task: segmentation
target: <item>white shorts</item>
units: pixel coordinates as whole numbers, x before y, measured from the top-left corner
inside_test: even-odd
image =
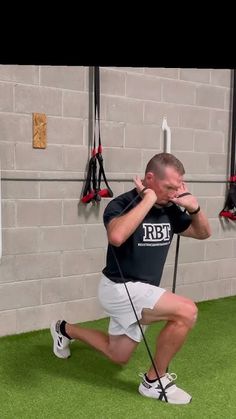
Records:
[[[133,309],[126,290],[124,283],[116,283],[107,278],[105,275],[102,275],[98,291],[98,298],[105,311],[110,318],[108,333],[111,335],[120,335],[125,334],[135,341],[140,342],[142,339],[142,334],[140,329]],[[128,281],[126,284],[138,318],[140,320],[142,316],[142,309],[147,308],[152,309],[166,290],[162,288],[145,283],[139,282],[134,282]],[[147,327],[146,325],[141,325],[144,334]]]

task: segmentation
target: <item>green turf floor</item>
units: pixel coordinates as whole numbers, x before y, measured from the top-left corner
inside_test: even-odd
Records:
[[[51,337],[48,330],[0,338],[0,419],[36,419],[40,418],[61,419],[87,418],[94,419],[150,419],[154,418],[189,419],[193,418],[200,419],[236,419],[236,296],[217,300],[198,303],[199,315],[197,324],[189,336],[185,345],[172,362],[169,371],[177,373],[178,377],[177,384],[191,394],[193,399],[191,404],[183,406],[171,405],[143,397],[138,393],[139,373],[145,372],[149,365],[149,357],[142,341],[128,365],[124,367],[114,365],[99,353],[79,342],[74,342],[71,346],[72,356],[67,360],[58,359],[53,355]],[[147,340],[151,348],[154,348],[155,337],[162,325],[151,325],[146,334]],[[106,330],[108,322],[106,318],[98,321],[84,323],[85,326]]]

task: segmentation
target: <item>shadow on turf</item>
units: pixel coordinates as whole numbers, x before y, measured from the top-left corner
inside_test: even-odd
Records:
[[[44,343],[45,338],[41,341],[30,335],[28,343],[26,334],[23,340],[13,342],[8,348],[1,359],[2,365],[2,378],[7,385],[13,387],[24,386],[24,388],[41,386],[44,375],[65,379],[63,380],[73,381],[73,385],[78,384],[78,389],[81,384],[95,385],[98,387],[118,389],[125,392],[136,393],[139,381],[138,372],[134,371],[134,381],[126,381],[120,376],[124,368],[106,359],[103,355],[82,343],[74,342],[71,346],[71,350],[72,356],[65,360],[56,358],[53,353],[51,339],[47,339],[48,343]]]

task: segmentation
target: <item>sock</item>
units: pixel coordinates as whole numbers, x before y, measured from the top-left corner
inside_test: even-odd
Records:
[[[147,374],[145,374],[146,381],[149,383],[153,383],[158,380],[156,379],[158,378],[152,379],[152,380],[147,377]]]
[[[63,320],[60,324],[60,331],[62,335],[70,340],[73,339],[66,333],[65,329],[66,321]]]

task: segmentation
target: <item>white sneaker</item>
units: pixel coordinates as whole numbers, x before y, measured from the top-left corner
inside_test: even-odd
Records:
[[[57,321],[53,321],[51,324],[50,330],[53,340],[53,351],[54,353],[57,357],[66,359],[66,358],[70,357],[71,354],[69,346],[71,340],[61,334],[60,329],[60,325],[62,321],[63,320],[59,320]]]
[[[171,404],[187,404],[191,402],[192,398],[188,393],[181,389],[176,386],[173,381],[177,379],[177,375],[173,373],[167,373],[162,377],[160,378],[162,386],[165,391],[167,402]],[[166,401],[158,379],[155,382],[151,383],[148,382],[145,375],[141,373],[140,375],[143,379],[139,386],[139,393],[144,396],[158,399],[162,401]]]

